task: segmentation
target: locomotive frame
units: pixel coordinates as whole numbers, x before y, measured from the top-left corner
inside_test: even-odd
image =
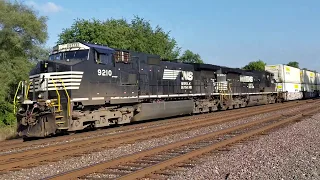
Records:
[[[286,92],[276,92],[273,74],[266,71],[250,71],[208,64],[201,64],[183,63],[176,61],[161,60],[159,56],[144,53],[112,48],[106,46],[83,42],[76,42],[56,46],[50,56],[49,60],[41,61],[30,73],[29,81],[21,83],[22,90],[20,95],[15,97],[15,101],[20,106],[17,115],[18,126],[17,131],[23,138],[48,136],[63,132],[71,132],[91,128],[105,127],[114,124],[123,124],[135,121],[163,118],[180,115],[195,114],[272,103],[283,102]]]

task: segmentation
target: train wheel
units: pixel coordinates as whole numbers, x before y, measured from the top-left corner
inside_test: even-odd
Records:
[[[36,138],[29,137],[24,135],[23,137],[22,135],[23,142],[31,141],[35,139]]]
[[[227,110],[227,106],[223,104],[219,104],[218,109],[222,111],[223,111]]]

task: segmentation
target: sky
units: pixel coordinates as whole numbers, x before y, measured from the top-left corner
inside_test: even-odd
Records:
[[[238,68],[243,67],[251,61],[262,60],[269,64],[283,64],[292,61],[298,61],[301,68],[305,68],[320,71],[320,25],[319,21],[320,13],[320,1],[316,0],[300,1],[302,0],[283,0],[279,1],[273,0],[264,1],[250,0],[230,0],[226,1],[208,0],[157,0],[152,1],[148,0],[124,0],[120,1],[114,0],[53,0],[49,1],[41,0],[25,0],[24,2],[38,10],[40,15],[44,15],[48,17],[48,28],[49,38],[47,42],[47,46],[52,47],[57,42],[59,33],[65,28],[70,28],[75,19],[96,19],[105,20],[111,18],[123,18],[130,20],[136,15],[150,21],[153,26],[159,25],[166,31],[170,31],[170,35],[177,41],[179,47],[183,50],[189,49],[196,53],[200,54],[205,63],[220,65]]]

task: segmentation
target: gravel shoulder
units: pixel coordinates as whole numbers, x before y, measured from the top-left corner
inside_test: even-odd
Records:
[[[218,180],[227,178],[228,180],[235,179],[261,179],[265,180],[272,179],[297,179],[320,180],[320,113],[310,118],[307,118],[302,121],[274,131],[253,141],[248,141],[243,144],[238,146],[230,151],[224,153],[220,153],[214,156],[204,158],[201,164],[189,170],[170,178],[175,180],[196,179],[216,179]]]

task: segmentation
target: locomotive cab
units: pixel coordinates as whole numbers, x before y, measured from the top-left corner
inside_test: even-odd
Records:
[[[29,80],[20,82],[14,100],[14,111],[16,114],[18,125],[17,130],[20,136],[25,137],[43,137],[54,134],[58,131],[62,131],[68,128],[71,117],[71,110],[72,106],[71,101],[72,90],[79,89],[80,83],[84,72],[72,70],[75,66],[89,60],[90,54],[90,47],[80,43],[70,43],[68,44],[58,45],[54,47],[47,60],[40,61],[30,72],[29,76]]]

